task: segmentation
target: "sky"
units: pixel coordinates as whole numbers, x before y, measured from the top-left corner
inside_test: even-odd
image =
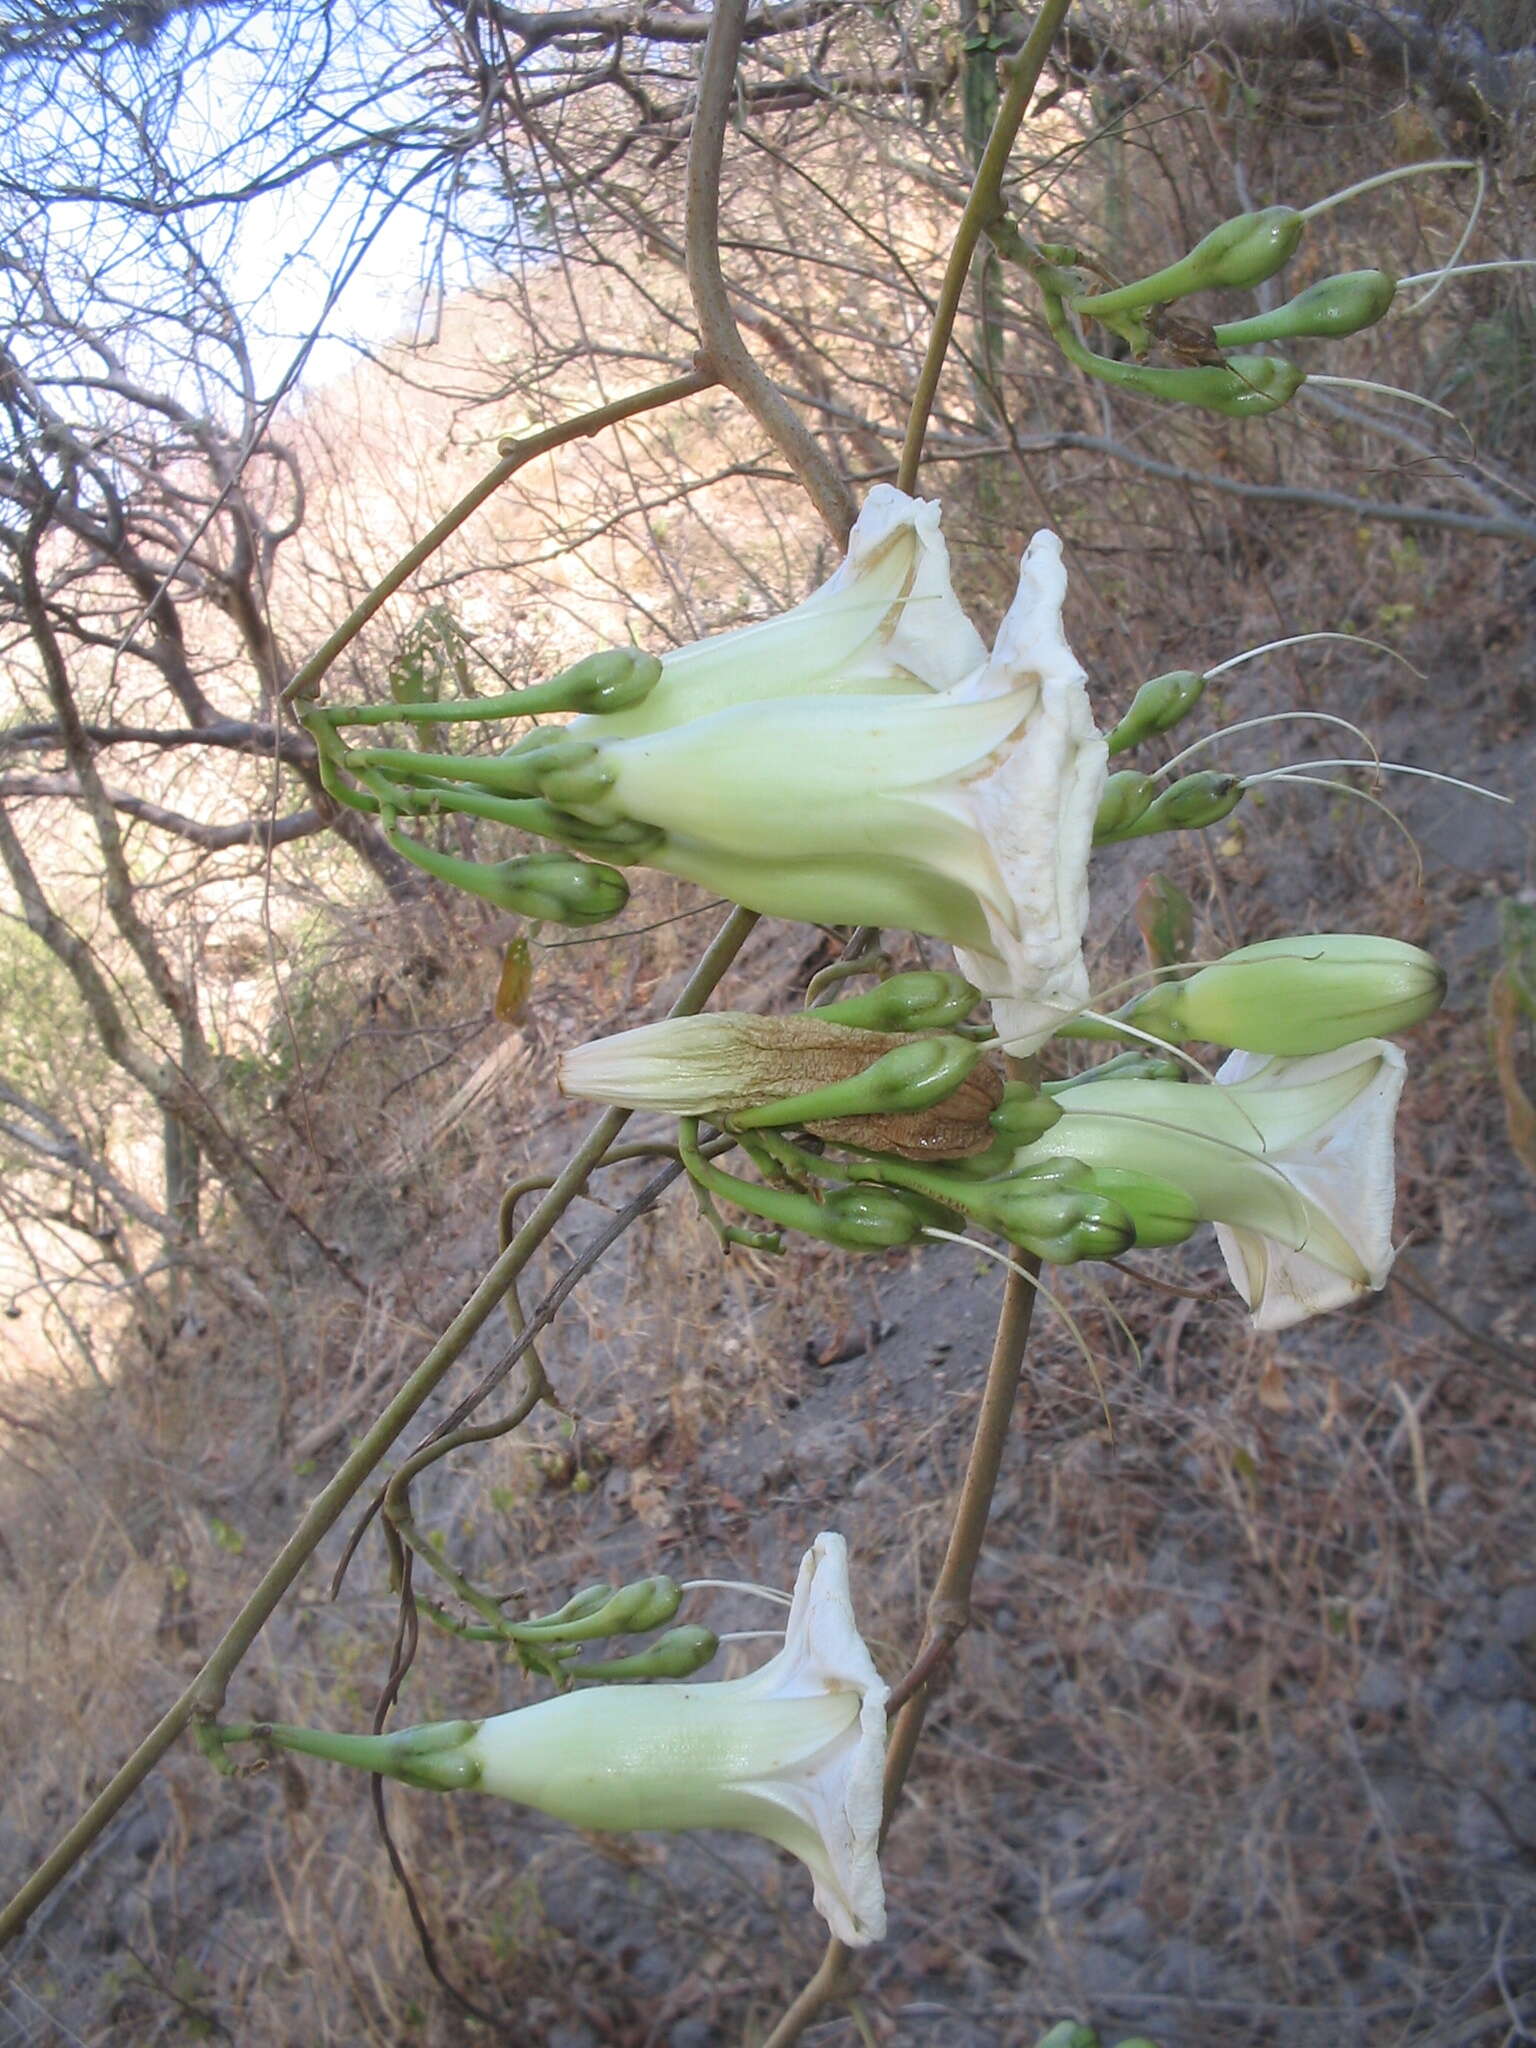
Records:
[[[462,242],[439,227],[447,180],[439,148],[464,112],[437,96],[440,25],[423,0],[395,0],[387,11],[360,0],[287,0],[277,6],[231,1],[171,18],[144,50],[124,44],[64,63],[9,66],[6,83],[18,87],[14,117],[0,134],[0,252],[18,248],[60,301],[91,326],[109,325],[138,369],[163,375],[185,353],[182,334],[164,312],[186,301],[188,280],[204,262],[212,296],[227,293],[247,334],[260,397],[283,387],[307,338],[321,330],[298,375],[309,387],[334,379],[362,348],[414,331],[426,308],[473,280]],[[510,217],[505,201],[458,190],[453,204],[500,225]],[[142,205],[168,189],[199,202],[177,222]],[[9,288],[36,312],[37,284],[10,272]],[[212,381],[203,380],[201,405],[217,404],[218,348]],[[101,205],[79,195],[96,188],[131,203]],[[281,181],[275,190],[239,197],[254,180]],[[297,89],[306,85],[302,118],[291,115]],[[405,122],[413,129],[403,146],[388,139]]]

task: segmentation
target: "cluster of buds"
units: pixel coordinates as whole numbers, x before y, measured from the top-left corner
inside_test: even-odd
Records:
[[[1042,1088],[1003,1077],[974,1038],[911,1021],[959,1022],[980,997],[955,976],[896,976],[871,996],[792,1018],[723,1013],[656,1023],[565,1052],[558,1073],[566,1093],[682,1117],[681,1156],[710,1207],[719,1198],[778,1227],[770,1233],[721,1233],[774,1250],[785,1227],[852,1249],[885,1249],[975,1226],[1054,1264],[1180,1243],[1202,1222],[1213,1223],[1231,1276],[1260,1329],[1278,1329],[1382,1286],[1392,1260],[1393,1120],[1405,1070],[1400,1050],[1374,1033],[1407,1028],[1438,1008],[1446,985],[1437,964],[1418,948],[1389,939],[1326,933],[1245,947],[1185,979],[1164,981],[1114,1015],[1072,1028],[1104,1036],[1215,1044],[1232,1050],[1211,1087],[1189,1085],[1178,1064],[1134,1054]],[[734,1137],[762,1174],[750,1181],[706,1159],[697,1138],[703,1116]],[[860,1029],[863,1016],[909,1019],[905,1032]],[[784,1135],[796,1128],[824,1141],[816,1152]]]
[[[1318,280],[1273,310],[1213,325],[1172,311],[1181,301],[1208,291],[1252,290],[1277,275],[1299,248],[1310,217],[1383,180],[1370,180],[1300,210],[1282,204],[1244,213],[1216,226],[1179,260],[1128,283],[1103,286],[1103,275],[1070,245],[1032,244],[1006,222],[994,234],[1004,254],[1026,266],[1041,293],[1051,335],[1066,357],[1087,374],[1145,396],[1238,418],[1265,416],[1289,402],[1306,380],[1306,373],[1282,356],[1244,351],[1300,339],[1338,340],[1358,333],[1383,319],[1395,300],[1399,279],[1378,268],[1359,269]],[[1082,321],[1099,324],[1129,352],[1129,360],[1091,350],[1082,336]],[[1153,366],[1146,359],[1160,347],[1174,358],[1176,367]],[[1461,164],[1437,163],[1410,167],[1415,171],[1465,168]]]

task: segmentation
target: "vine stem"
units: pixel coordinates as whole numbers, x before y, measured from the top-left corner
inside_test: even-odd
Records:
[[[401,1433],[502,1300],[509,1287],[577,1195],[627,1119],[628,1111],[611,1110],[598,1119],[544,1198],[486,1274],[470,1298],[320,1492],[196,1676],[0,1913],[0,1944],[20,1934],[32,1913],[74,1866],[192,1720],[217,1715],[230,1678],[270,1616],[325,1537]],[[737,909],[698,963],[670,1015],[692,1015],[703,1007],[757,922],[756,914]]]
[[[1015,61],[1007,93],[1000,104],[952,245],[913,399],[897,477],[898,488],[910,494],[915,488],[930,416],[975,251],[990,222],[1001,210],[1001,187],[1012,146],[1056,34],[1072,0],[1045,0]]]
[[[970,1597],[1016,1403],[1036,1298],[1037,1260],[1022,1260],[1025,1271],[1008,1274],[976,1426],[941,1568],[928,1603],[925,1637],[912,1663],[889,1697],[897,1709],[890,1731],[885,1768],[883,1840],[889,1829],[919,1741],[934,1678],[946,1664],[970,1621]],[[789,2048],[827,2005],[846,1991],[853,1951],[834,1937],[828,1942],[820,1964],[762,2044],[764,2048]],[[1025,1063],[1007,1062],[1015,1077],[1025,1071]]]
[[[387,601],[487,499],[529,461],[578,439],[588,438],[631,417],[675,403],[712,387],[723,380],[713,369],[699,364],[691,372],[594,409],[522,439],[501,442],[501,459],[403,556],[299,670],[282,692],[283,704],[314,697],[320,680],[345,648]]]
[[[746,19],[747,0],[715,0],[701,65],[687,164],[685,254],[688,283],[702,344],[697,364],[743,403],[781,451],[836,541],[845,545],[857,511],[850,491],[805,423],[795,413],[747,349],[731,308],[719,256],[720,182],[724,137],[735,89],[737,67]]]

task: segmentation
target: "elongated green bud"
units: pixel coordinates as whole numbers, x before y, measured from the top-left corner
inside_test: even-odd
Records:
[[[1262,942],[1240,949],[1185,980],[1159,984],[1118,1013],[1119,1017],[1172,1042],[1196,1040],[1257,1053],[1301,1055],[1329,1052],[1354,1041],[1403,1031],[1432,1014],[1445,998],[1446,974],[1429,953],[1407,943],[1376,935],[1314,934]]]
[[[871,991],[821,1006],[814,1013],[818,1018],[841,1025],[893,1033],[897,1032],[941,1029],[965,1019],[981,1000],[980,992],[960,973],[931,970],[892,975]]]
[[[668,1631],[647,1647],[632,1654],[595,1663],[565,1663],[561,1668],[561,1677],[579,1681],[608,1683],[658,1678],[687,1678],[713,1659],[719,1648],[718,1639],[710,1629],[698,1624],[687,1624]]]
[[[1149,738],[1166,732],[1179,723],[1201,698],[1207,678],[1191,670],[1168,672],[1151,679],[1141,686],[1124,716],[1107,736],[1108,752],[1113,756],[1132,748]]]
[[[1093,838],[1095,845],[1112,843],[1131,834],[1136,824],[1145,814],[1158,793],[1158,786],[1151,776],[1132,770],[1119,770],[1107,777],[1096,815]]]
[[[1095,844],[1109,843],[1171,830],[1198,829],[1219,821],[1236,809],[1246,791],[1242,779],[1216,771],[1201,771],[1178,780],[1166,788],[1131,823],[1107,835],[1095,834]]]
[[[1380,270],[1370,269],[1341,274],[1319,281],[1274,310],[1214,328],[1217,344],[1223,348],[1307,337],[1345,338],[1378,322],[1393,305],[1398,280]]]
[[[1251,289],[1275,274],[1294,253],[1306,224],[1303,214],[1287,206],[1275,206],[1229,219],[1211,231],[1178,262],[1111,292],[1082,296],[1068,301],[1074,311],[1094,318],[1171,302],[1204,289]]]
[[[1265,416],[1287,403],[1305,381],[1305,372],[1278,356],[1245,355],[1232,357],[1223,364],[1167,369],[1130,364],[1115,365],[1113,374],[1101,367],[1092,373],[1148,396],[1237,418]],[[1108,359],[1094,358],[1101,365]]]
[[[567,1614],[517,1626],[516,1639],[527,1641],[583,1641],[630,1633],[644,1633],[672,1619],[681,1603],[682,1589],[670,1577],[659,1575],[625,1585],[596,1607],[574,1617]]]
[[[940,1103],[956,1091],[982,1057],[982,1047],[970,1041],[945,1034],[907,1039],[855,1074],[823,1087],[738,1112],[730,1119],[735,1128],[746,1130],[793,1124],[819,1123],[856,1116],[910,1114]]]
[[[479,863],[448,855],[396,829],[388,833],[389,842],[402,856],[438,879],[502,908],[530,918],[580,926],[604,922],[622,910],[630,895],[627,881],[617,870],[563,855],[543,854],[518,857],[496,864]]]

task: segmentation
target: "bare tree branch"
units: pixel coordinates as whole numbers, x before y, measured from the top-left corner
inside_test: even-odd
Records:
[[[280,818],[256,818],[225,825],[211,825],[127,792],[102,786],[102,792],[115,811],[187,840],[205,850],[214,851],[245,845],[275,846],[308,837],[326,829],[331,821],[312,808]],[[83,802],[84,794],[76,777],[39,775],[0,777],[0,798],[61,797]]]

